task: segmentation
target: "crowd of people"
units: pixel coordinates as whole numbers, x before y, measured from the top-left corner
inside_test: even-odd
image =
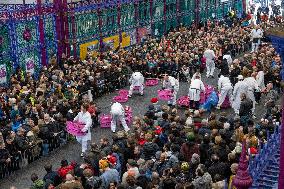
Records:
[[[182,188],[208,189],[215,188],[223,188],[227,183],[231,188],[232,180],[237,171],[241,148],[241,143],[245,140],[252,155],[258,153],[259,146],[266,142],[267,131],[272,132],[279,123],[281,111],[276,102],[281,91],[280,82],[281,59],[269,43],[261,43],[262,34],[261,27],[248,26],[243,28],[239,21],[235,21],[230,28],[219,22],[208,22],[206,26],[201,28],[192,28],[181,27],[169,33],[160,39],[149,38],[141,45],[137,45],[127,50],[119,48],[115,51],[103,53],[96,58],[88,56],[84,62],[64,57],[57,62],[54,58],[48,66],[44,68],[36,80],[29,73],[23,78],[21,72],[12,75],[9,88],[1,88],[0,124],[1,128],[0,143],[0,173],[3,178],[6,169],[13,170],[18,169],[25,158],[30,162],[66,142],[65,122],[80,119],[86,111],[90,113],[92,126],[97,126],[99,110],[91,100],[128,85],[131,72],[139,71],[146,78],[158,78],[165,74],[185,82],[191,82],[196,79],[202,80],[201,73],[206,72],[206,77],[216,77],[217,67],[220,73],[218,90],[225,96],[232,94],[231,101],[236,114],[233,118],[225,113],[216,114],[212,112],[208,115],[195,104],[194,110],[186,110],[182,115],[178,114],[174,103],[162,106],[157,105],[157,99],[153,99],[145,114],[135,116],[130,131],[124,132],[120,131],[113,134],[112,139],[102,138],[99,144],[92,142],[89,150],[84,142],[83,153],[84,163],[80,164],[62,159],[60,168],[54,171],[51,165],[45,165],[46,175],[41,179],[35,174],[31,175],[32,189],[55,188],[63,189],[126,188],[161,188],[165,189]],[[254,108],[259,103],[266,107],[265,115],[257,115],[263,119],[255,119]],[[223,89],[221,77],[226,77],[231,84],[231,88]],[[85,131],[92,130],[89,123]],[[238,99],[237,105],[232,102]],[[217,109],[223,103],[219,102]]]

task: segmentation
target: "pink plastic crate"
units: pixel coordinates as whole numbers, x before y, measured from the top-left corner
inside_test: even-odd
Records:
[[[157,79],[147,79],[146,82],[146,86],[154,86],[158,85],[159,80]]]
[[[115,96],[113,99],[114,102],[124,103],[128,101],[128,96]]]
[[[158,90],[158,97],[160,100],[164,100],[167,101],[171,99],[172,95],[172,94],[171,90],[166,89],[164,90]]]
[[[122,89],[120,90],[119,91],[119,96],[128,96],[129,93],[128,90]]]
[[[180,97],[177,101],[178,106],[185,107],[189,107],[189,100],[188,96],[184,96]]]
[[[84,124],[83,123],[68,121],[67,120],[66,125],[67,132],[74,136],[82,136],[86,135],[86,133],[81,131],[81,130],[84,126]]]
[[[111,126],[111,121],[112,119],[110,114],[104,114],[100,116],[100,124],[101,128],[110,128]]]

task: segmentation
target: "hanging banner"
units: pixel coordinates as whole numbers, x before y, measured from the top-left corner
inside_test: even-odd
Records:
[[[0,84],[3,84],[7,82],[7,73],[6,66],[7,65],[4,64],[0,65]]]
[[[30,58],[28,59],[26,59],[26,70],[27,74],[28,72],[32,74],[34,74],[35,66],[34,60]]]

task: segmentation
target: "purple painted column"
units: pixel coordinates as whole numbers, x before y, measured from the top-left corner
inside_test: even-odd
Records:
[[[150,4],[150,18],[151,32],[151,36],[153,33],[153,0],[149,0]]]
[[[62,35],[61,28],[62,30],[61,23],[60,9],[61,5],[61,0],[53,0],[54,8],[56,12],[56,31],[57,43],[58,53],[57,51],[58,61],[62,56],[63,51],[62,48]]]
[[[63,23],[64,31],[63,29],[64,41],[64,50],[66,53],[67,57],[71,56],[70,55],[70,51],[71,51],[70,47],[69,36],[69,32],[68,15],[68,7],[67,0],[63,0],[63,21],[64,25]]]
[[[139,20],[138,15],[139,17],[138,13],[139,15],[138,8],[138,2],[139,4],[138,0],[135,0],[134,4],[135,14],[134,18],[136,25],[136,43],[140,43],[139,38]]]
[[[120,0],[117,8],[117,21],[119,33],[119,44],[120,42],[119,46],[122,42],[122,38],[121,23],[121,2]]]
[[[209,4],[209,0],[206,0],[206,18],[208,19],[209,16],[208,15]]]
[[[72,32],[73,40],[72,38],[73,52],[73,56],[76,60],[77,56],[77,44],[76,33],[76,29],[75,16],[75,12],[76,11],[72,10],[72,15],[71,19],[72,25]]]
[[[45,37],[44,30],[43,16],[42,11],[42,5],[41,0],[37,0],[38,11],[39,17],[39,30],[40,46],[41,58],[41,62],[42,66],[46,66],[47,64],[46,49],[45,40],[44,35]]]
[[[199,0],[195,0],[195,20],[196,24],[195,22],[197,28],[199,25],[199,13],[200,15],[199,8],[199,2],[200,4]]]
[[[164,11],[163,9],[164,17],[164,35],[167,31],[166,32],[167,29],[167,15],[166,17],[167,11],[167,6],[166,8],[167,3],[166,0],[163,0],[164,6]]]
[[[177,23],[180,23],[180,0],[176,0],[176,11]]]
[[[238,166],[238,170],[236,175],[233,180],[233,186],[234,186],[238,189],[247,189],[250,187],[251,187],[253,181],[251,177],[248,172],[248,163],[247,156],[246,141],[244,138],[242,145],[242,150],[241,155]]]
[[[280,150],[280,165],[278,181],[278,189],[284,189],[284,95],[282,95],[282,115],[281,126],[281,130],[280,137],[281,135]],[[284,66],[284,60],[282,60],[282,66]],[[282,82],[284,82],[283,79]],[[283,56],[282,59],[284,58]]]
[[[99,51],[102,52],[103,48],[103,42],[102,27],[102,20],[101,15],[102,17],[101,12],[101,8],[98,8],[97,13],[98,11],[99,26],[98,31],[99,29]]]

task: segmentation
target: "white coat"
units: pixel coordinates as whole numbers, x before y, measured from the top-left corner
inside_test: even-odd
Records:
[[[194,79],[193,81],[192,79],[190,86],[188,95],[190,100],[196,101],[200,101],[200,95],[201,91],[205,91],[205,88],[203,82],[199,79]]]
[[[134,72],[131,77],[130,80],[131,85],[135,87],[135,86],[139,86],[139,87],[143,85],[144,83],[144,76],[139,72]]]
[[[229,67],[230,67],[233,61],[231,55],[229,54],[225,54],[223,57],[223,59],[226,59]]]
[[[205,49],[204,56],[206,59],[206,75],[207,77],[212,76],[214,75],[215,65],[214,61],[215,55],[214,51],[210,49],[207,49],[206,51]]]
[[[168,101],[168,104],[175,105],[176,103],[177,93],[179,89],[179,81],[173,77],[171,75],[170,77],[169,75],[168,80],[164,80],[163,83],[163,88],[168,89],[173,89],[174,91],[173,90],[173,95],[171,99],[171,100]]]
[[[110,113],[112,117],[111,125],[111,129],[114,133],[116,130],[116,126],[118,121],[120,121],[125,131],[127,132],[129,129],[126,122],[125,117],[125,111],[123,107],[120,103],[116,102],[111,106],[111,110]]]
[[[133,91],[135,87],[139,87],[139,91],[141,95],[143,95],[144,85],[144,76],[139,72],[134,72],[131,77],[130,80],[131,85],[130,86],[129,95],[130,97],[133,93]]]
[[[248,86],[246,82],[244,81],[239,81],[235,84],[233,92],[233,102],[232,107],[235,111],[235,113],[239,113],[240,106],[241,102],[241,94],[243,94],[243,93],[247,95],[248,90]]]
[[[168,80],[164,80],[163,83],[163,88],[168,89],[174,89],[175,92],[178,92],[179,88],[179,81],[173,77],[171,75],[170,77],[169,75]]]
[[[264,72],[263,71],[259,71],[256,77],[256,78],[257,83],[259,87],[262,91],[265,87],[264,78]]]
[[[254,102],[255,102],[255,98],[254,93],[256,90],[259,90],[259,87],[257,82],[254,77],[249,77],[247,78],[246,79],[245,77],[244,82],[246,82],[248,86],[248,92],[247,94],[250,99]]]
[[[90,141],[91,139],[91,131],[92,121],[91,114],[88,112],[83,113],[82,111],[80,112],[79,112],[77,116],[74,119],[74,121],[77,121],[85,124],[84,128],[82,130],[83,132],[87,132],[87,134],[83,136],[78,136],[76,137],[78,141]]]
[[[226,96],[229,96],[229,100],[232,105],[232,92],[233,88],[230,80],[228,77],[224,77],[222,74],[218,81],[218,90],[220,93],[218,104],[218,106],[221,106],[225,100]]]
[[[232,85],[230,79],[228,77],[224,77],[222,74],[218,81],[218,91],[221,91],[223,89],[232,89]]]

